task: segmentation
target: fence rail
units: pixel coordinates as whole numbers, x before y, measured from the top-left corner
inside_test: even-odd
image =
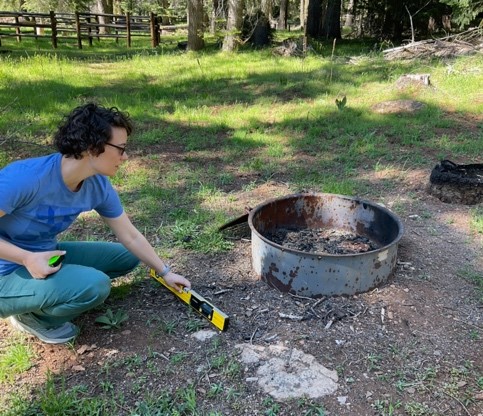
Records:
[[[116,40],[125,39],[127,43],[127,47],[131,47],[133,37],[149,37],[153,48],[159,46],[161,34],[183,28],[188,26],[161,26],[159,23],[162,19],[152,12],[149,16],[139,16],[128,13],[123,15],[77,12],[73,14],[63,13],[29,13],[0,11],[0,47],[2,43],[2,38],[15,37],[18,43],[24,38],[50,38],[53,48],[57,48],[59,39],[76,41],[79,49],[83,48],[83,41],[87,41],[91,47],[94,39],[111,38]]]

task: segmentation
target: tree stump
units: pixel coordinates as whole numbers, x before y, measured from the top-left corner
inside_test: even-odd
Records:
[[[273,52],[275,55],[286,56],[299,56],[299,57],[304,55],[303,40],[302,36],[299,38],[292,38],[286,39],[282,41],[281,45],[273,48]]]
[[[442,201],[446,203],[456,203],[468,205],[473,205],[483,202],[483,164],[475,164],[459,165],[447,160],[443,160],[434,167],[431,173],[428,188],[428,192]]]
[[[402,76],[396,81],[395,85],[398,90],[404,90],[410,88],[422,88],[431,86],[430,78],[430,74],[407,74]]]
[[[248,15],[244,17],[243,21],[242,30],[242,38],[253,46],[258,47],[262,47],[270,45],[272,43],[273,35],[269,20],[262,11],[258,11],[254,14]]]

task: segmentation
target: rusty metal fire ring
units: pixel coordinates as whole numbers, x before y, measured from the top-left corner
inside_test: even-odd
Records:
[[[323,296],[342,295],[350,295],[367,291],[386,281],[392,274],[396,265],[397,255],[397,245],[404,232],[403,225],[397,216],[383,206],[364,200],[341,195],[318,193],[305,193],[292,195],[270,200],[257,206],[250,212],[248,220],[252,238],[252,265],[257,275],[265,282],[283,292],[315,298]],[[329,227],[344,230],[348,230],[375,241],[377,245],[376,249],[360,253],[340,254],[313,253],[288,248],[276,243],[267,237],[282,227],[320,229]]]

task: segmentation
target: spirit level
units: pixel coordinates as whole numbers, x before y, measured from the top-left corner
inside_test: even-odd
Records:
[[[163,285],[184,302],[190,306],[209,321],[216,327],[222,331],[226,330],[229,322],[229,317],[224,313],[192,289],[184,288],[182,292],[180,292],[168,285],[162,277],[158,275],[154,269],[150,269],[150,276]]]

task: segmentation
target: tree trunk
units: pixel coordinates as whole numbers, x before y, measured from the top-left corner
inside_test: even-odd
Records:
[[[261,10],[264,14],[269,20],[269,22],[272,18],[273,12],[273,0],[262,0],[261,5]]]
[[[354,23],[355,12],[357,4],[357,0],[349,0],[346,13],[345,18],[344,26],[347,27],[352,28],[352,27]]]
[[[300,15],[299,17],[300,21],[300,26],[301,28],[304,32],[305,34],[306,24],[307,14],[308,4],[308,0],[300,0],[300,6],[299,4],[300,10],[299,9]]]
[[[364,37],[365,33],[364,22],[365,24],[367,13],[367,9],[363,8],[362,8],[357,11],[357,30],[356,35],[359,39],[360,38]]]
[[[112,14],[113,12],[113,0],[97,0],[97,7],[100,14]],[[99,16],[99,23],[102,25],[108,24],[112,22],[112,19],[108,16]],[[103,26],[99,27],[99,33],[101,34],[105,34],[110,32],[109,28],[107,28]]]
[[[187,49],[191,51],[195,51],[200,50],[204,47],[203,30],[203,0],[188,0],[188,40]]]
[[[167,10],[170,6],[169,1],[167,0],[161,0],[160,3],[162,12],[164,13],[159,17],[161,17],[161,21],[160,24],[163,25],[171,25],[172,23],[170,16],[168,16],[164,10]]]
[[[243,0],[228,0],[228,14],[226,28],[226,34],[223,42],[223,46],[222,50],[226,52],[232,52],[237,48],[238,44],[237,38],[238,39],[242,24]]]
[[[308,0],[307,14],[306,23],[306,29],[305,31],[306,35],[315,38],[319,36],[319,29],[322,16],[322,0]]]
[[[218,17],[219,11],[219,1],[217,0],[213,0],[212,3],[212,7],[210,19],[210,34],[214,35],[216,32],[216,22]]]
[[[327,39],[341,39],[341,26],[340,22],[342,1],[340,0],[328,0],[327,5],[325,16],[321,30],[321,36]]]
[[[395,42],[399,44],[402,40],[403,27],[402,23],[404,19],[407,19],[406,14],[403,3],[390,1],[392,2],[388,2],[385,12],[383,25],[382,28],[382,36],[387,39],[391,39]]]
[[[287,29],[288,9],[288,0],[281,0],[280,5],[280,12],[278,22],[278,29],[283,30]]]

